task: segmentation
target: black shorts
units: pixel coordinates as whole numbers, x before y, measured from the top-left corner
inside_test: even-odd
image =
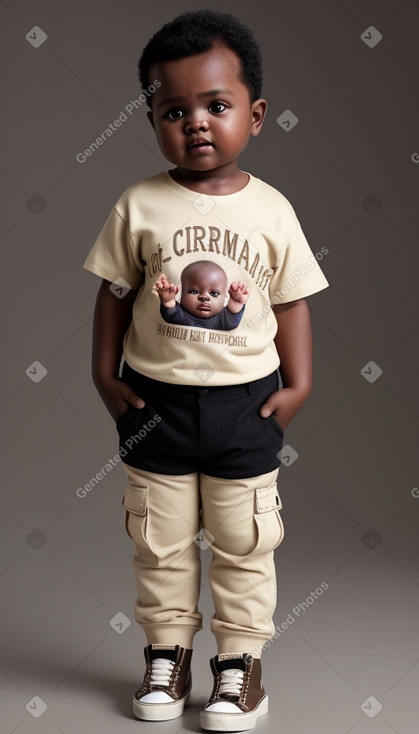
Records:
[[[232,386],[200,387],[171,384],[151,379],[136,372],[125,361],[121,377],[145,402],[145,406],[141,409],[130,406],[118,421],[116,425],[120,441],[120,455],[123,462],[133,467],[160,474],[179,475],[201,472],[216,477],[235,479],[258,476],[278,468],[280,464],[278,454],[282,447],[284,431],[272,415],[265,419],[259,415],[259,410],[271,393],[279,389],[277,372],[252,382]]]

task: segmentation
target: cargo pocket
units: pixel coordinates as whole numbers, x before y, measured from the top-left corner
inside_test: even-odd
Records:
[[[276,484],[269,487],[263,488],[257,488],[255,498],[256,504],[254,518],[257,528],[258,538],[253,554],[268,552],[274,550],[282,541],[284,537],[284,528],[282,519],[279,511],[282,507]]]
[[[135,544],[146,550],[153,552],[149,544],[147,537],[148,505],[148,494],[149,490],[148,486],[142,487],[136,487],[128,482],[122,501],[122,505],[125,511],[125,529],[129,537],[133,540]]]

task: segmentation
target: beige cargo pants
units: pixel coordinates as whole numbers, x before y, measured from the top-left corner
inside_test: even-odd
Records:
[[[277,490],[278,469],[262,475],[245,479],[226,479],[195,473],[180,476],[151,473],[123,464],[128,480],[122,502],[125,515],[125,530],[134,543],[133,565],[138,596],[135,605],[135,619],[145,631],[147,643],[176,644],[191,650],[195,633],[202,628],[202,615],[198,609],[201,573],[200,550],[209,548],[212,553],[209,580],[215,611],[211,621],[211,629],[216,638],[218,654],[241,652],[260,657],[262,644],[271,637],[275,630],[272,618],[276,603],[276,579],[273,553],[284,537],[283,523],[279,512],[282,506]]]

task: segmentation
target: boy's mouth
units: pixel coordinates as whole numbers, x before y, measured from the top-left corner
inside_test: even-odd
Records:
[[[213,147],[212,143],[204,139],[196,139],[187,145],[187,149],[202,148]]]

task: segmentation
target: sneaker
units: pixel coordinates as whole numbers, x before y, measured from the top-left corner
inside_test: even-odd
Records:
[[[139,719],[161,721],[173,719],[182,715],[185,703],[187,703],[190,693],[192,684],[190,667],[191,663],[192,650],[183,648],[178,645],[168,646],[157,644],[150,644],[144,650],[146,662],[146,670],[142,687],[136,692],[133,698],[133,713]]]
[[[214,677],[214,686],[209,702],[200,713],[200,724],[203,729],[223,732],[242,731],[254,728],[258,718],[268,712],[268,697],[264,689],[261,679],[261,661],[248,654],[222,654],[210,660],[210,664]]]

